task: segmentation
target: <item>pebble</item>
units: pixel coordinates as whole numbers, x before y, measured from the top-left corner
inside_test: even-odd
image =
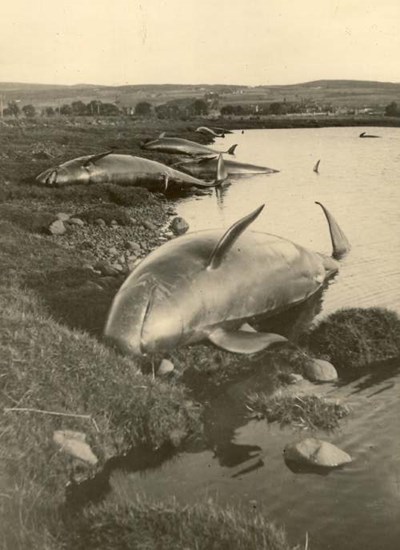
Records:
[[[49,232],[54,235],[61,235],[65,234],[67,230],[62,220],[58,219],[49,225]]]
[[[352,458],[348,454],[337,447],[327,442],[314,438],[308,438],[296,443],[287,445],[284,450],[284,455],[286,460],[309,465],[333,468],[352,462]]]
[[[160,376],[164,376],[168,374],[174,370],[174,365],[171,361],[167,359],[163,359],[161,362],[159,367],[157,371],[157,375]]]
[[[314,359],[312,363],[307,364],[305,369],[305,373],[308,379],[312,381],[324,382],[328,382],[332,381],[337,380],[338,376],[337,372],[335,368],[332,364],[327,361],[320,359]]]
[[[86,434],[69,430],[56,430],[53,435],[53,440],[60,448],[60,450],[72,456],[92,465],[96,465],[99,459],[95,456],[90,447],[86,442]]]
[[[70,215],[66,213],[62,212],[60,212],[56,214],[56,218],[59,220],[64,221],[66,221],[70,219]]]
[[[125,245],[127,249],[138,254],[140,254],[141,250],[141,248],[139,244],[137,242],[133,241],[126,241]]]
[[[157,229],[156,225],[153,223],[147,220],[143,220],[142,223],[143,227],[150,230],[155,232]]]
[[[171,222],[169,227],[175,235],[181,235],[187,232],[189,228],[189,225],[185,219],[181,217],[175,217]]]
[[[99,261],[93,266],[95,270],[100,271],[101,274],[107,276],[114,276],[118,274],[120,271],[116,269],[112,266],[106,262],[103,261]]]
[[[108,251],[109,255],[116,256],[118,253],[118,251],[116,247],[111,247]]]
[[[106,226],[106,224],[105,220],[101,218],[97,218],[94,223],[99,226],[103,226],[102,227]]]
[[[84,226],[85,224],[85,223],[82,219],[73,217],[71,218],[69,218],[68,222],[71,224],[79,226]]]

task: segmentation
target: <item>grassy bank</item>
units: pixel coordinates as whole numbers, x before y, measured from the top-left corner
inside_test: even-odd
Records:
[[[253,548],[255,539],[265,545],[260,548],[289,548],[283,537],[267,521],[212,507],[179,508],[145,503],[118,510],[108,503],[74,519],[62,509],[66,485],[96,475],[111,458],[139,448],[179,447],[186,438],[202,430],[202,407],[195,403],[182,377],[173,377],[164,382],[154,378],[150,367],[144,374],[139,366],[104,346],[99,338],[112,298],[126,275],[128,267],[106,273],[96,267],[98,262],[123,261],[127,253],[126,244],[135,242],[135,257],[139,259],[167,238],[161,229],[173,211],[164,198],[139,189],[124,189],[109,185],[51,190],[30,185],[32,178],[43,169],[79,155],[115,148],[120,151],[146,155],[140,148],[140,140],[157,135],[165,126],[150,125],[137,129],[132,121],[104,125],[90,122],[28,122],[2,127],[0,137],[0,260],[2,268],[0,272],[0,506],[2,530],[0,544],[6,550],[56,550],[80,547],[73,535],[78,532],[89,548],[122,548],[126,540],[140,548],[138,540],[154,545],[163,540],[164,547],[183,548],[196,538],[204,549],[213,536],[224,545],[240,541],[238,548]],[[52,439],[55,430],[72,430],[82,433],[99,461],[95,466],[87,465],[61,451]],[[49,226],[60,212],[82,218],[83,226],[68,225],[65,235],[49,235]],[[201,139],[193,130],[178,124],[169,128],[185,137]],[[189,357],[182,356],[182,373],[188,367]],[[102,533],[101,544],[95,537]],[[105,224],[95,223],[100,217]]]

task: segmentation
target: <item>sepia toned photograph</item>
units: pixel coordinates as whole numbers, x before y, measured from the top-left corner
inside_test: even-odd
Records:
[[[0,550],[399,550],[400,537],[400,0],[64,0],[41,2],[1,0],[0,53]]]

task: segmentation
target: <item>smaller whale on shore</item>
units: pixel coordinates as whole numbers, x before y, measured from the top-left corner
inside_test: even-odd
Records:
[[[152,140],[141,145],[143,149],[175,154],[182,154],[190,156],[205,156],[216,155],[223,153],[233,155],[238,144],[233,145],[226,151],[220,152],[199,143],[181,138],[171,137],[167,137],[163,134],[161,134],[158,139]]]
[[[226,179],[227,175],[222,155],[219,156],[214,174],[215,178],[213,181],[204,181],[158,162],[144,158],[123,154],[115,154],[111,152],[106,152],[95,155],[90,155],[74,159],[44,171],[36,177],[36,182],[44,185],[56,187],[75,184],[111,183],[129,186],[141,186],[153,190],[166,190],[171,184],[176,188],[204,187],[202,188],[214,187],[220,184]]]
[[[207,157],[196,159],[183,160],[173,165],[184,172],[200,178],[206,178],[215,173],[218,160],[217,156],[212,157]],[[228,158],[223,161],[228,175],[239,177],[250,176],[258,174],[270,174],[279,172],[279,171],[268,167],[235,161]]]
[[[222,132],[217,132],[210,128],[203,126],[202,127],[198,127],[195,131],[204,135],[210,135],[214,137],[223,137],[226,135]]]
[[[371,134],[367,134],[366,132],[362,132],[359,136],[361,138],[380,138],[380,136]]]

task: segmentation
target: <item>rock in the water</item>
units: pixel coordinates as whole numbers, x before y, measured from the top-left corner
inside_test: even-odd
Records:
[[[320,359],[314,359],[312,363],[307,364],[305,371],[307,378],[312,381],[327,382],[337,380],[338,376],[337,372],[335,368],[332,364],[327,361]]]
[[[66,221],[70,219],[70,215],[66,213],[62,212],[58,213],[57,212],[56,217],[57,219],[62,221]]]
[[[86,435],[81,432],[77,432],[70,430],[56,430],[53,435],[53,439],[56,444],[59,445],[62,451],[76,458],[93,465],[97,464],[98,460],[92,451],[90,447],[86,442]]]
[[[168,374],[174,370],[174,366],[172,362],[164,358],[161,362],[157,372],[158,377],[159,376],[163,376],[167,374]]]
[[[84,226],[85,224],[85,223],[82,219],[74,217],[71,218],[67,221],[71,224],[79,226]]]
[[[181,235],[185,233],[189,228],[189,225],[184,218],[178,216],[173,219],[170,224],[170,228],[175,235]]]
[[[340,466],[351,462],[352,460],[348,454],[337,447],[327,442],[314,438],[308,438],[294,444],[290,444],[285,447],[284,452],[285,460],[303,464],[331,468]]]
[[[63,235],[67,230],[62,220],[58,219],[49,225],[49,232],[54,235]]]

